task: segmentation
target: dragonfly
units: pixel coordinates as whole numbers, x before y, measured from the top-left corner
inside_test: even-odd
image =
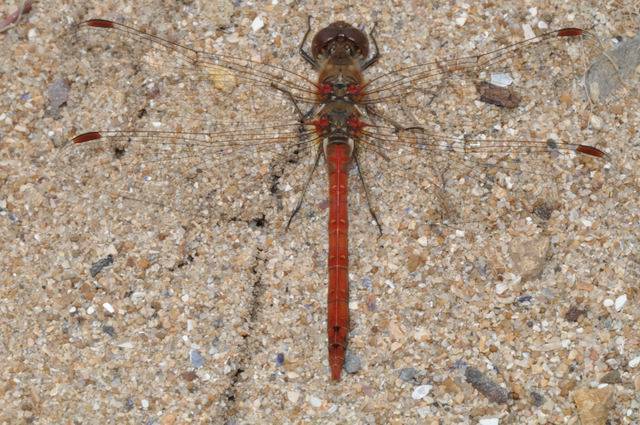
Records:
[[[544,139],[546,121],[526,121],[537,108],[502,80],[521,80],[525,91],[557,103],[560,117],[573,112],[560,83],[570,72],[570,63],[557,59],[591,35],[578,27],[554,30],[481,53],[400,66],[370,78],[365,76],[379,66],[382,58],[373,27],[369,33],[343,21],[336,21],[318,31],[307,46],[312,27],[310,17],[298,48],[300,57],[317,74],[311,77],[290,68],[250,58],[193,48],[107,19],[90,19],[78,24],[76,34],[88,33],[97,38],[98,46],[120,45],[132,50],[136,56],[125,55],[125,60],[142,60],[154,70],[173,76],[182,75],[213,85],[213,90],[225,91],[225,98],[242,97],[241,88],[260,94],[277,109],[281,119],[264,122],[241,119],[195,121],[199,127],[191,132],[186,127],[191,118],[174,115],[175,128],[168,130],[151,127],[130,129],[106,128],[77,133],[60,155],[71,178],[80,183],[96,182],[130,200],[172,206],[208,216],[230,203],[243,206],[250,202],[255,191],[274,194],[281,190],[288,175],[298,188],[285,228],[291,227],[304,204],[309,185],[324,167],[328,184],[327,345],[331,380],[340,380],[347,352],[349,325],[349,180],[354,174],[376,231],[382,235],[384,220],[375,201],[383,198],[375,182],[398,177],[412,181],[417,191],[435,199],[447,192],[446,185],[468,184],[485,200],[496,191],[535,181],[554,184],[568,174],[581,172],[589,161],[601,162],[606,152],[589,144],[573,143],[556,135]],[[479,135],[465,131],[453,134],[442,128],[450,116],[437,103],[467,96],[470,91],[480,93],[467,109],[461,104],[455,114],[465,128],[480,124]],[[514,133],[515,137],[495,137],[509,133],[504,128],[523,118],[527,133]],[[430,114],[430,123],[420,122],[415,116]],[[429,167],[445,170],[439,176],[429,173]],[[182,180],[182,190],[174,191],[171,186]],[[490,118],[476,120],[476,111]],[[286,173],[286,166],[303,171]],[[292,118],[282,119],[284,108]],[[533,80],[531,89],[523,82]],[[454,177],[441,176],[450,171]]]

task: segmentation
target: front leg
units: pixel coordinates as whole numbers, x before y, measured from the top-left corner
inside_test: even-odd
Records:
[[[304,50],[304,46],[309,35],[311,30],[311,17],[309,14],[308,21],[307,30],[299,46],[299,53],[315,70],[319,69],[319,65],[317,61],[313,58],[311,54]]]
[[[381,58],[381,54],[380,54],[377,42],[374,35],[374,31],[378,23],[374,23],[374,25],[369,35],[373,43],[375,48],[375,52],[372,57],[365,62],[362,66],[362,69],[365,70],[374,64]]]

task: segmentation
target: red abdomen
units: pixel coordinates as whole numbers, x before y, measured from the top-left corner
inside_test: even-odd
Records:
[[[349,322],[348,291],[349,287],[348,276],[348,205],[347,201],[348,187],[348,170],[351,159],[351,149],[349,145],[341,143],[330,143],[326,150],[326,160],[329,178],[329,221],[328,225],[329,237],[327,322],[329,363],[333,380],[339,380],[345,357]]]

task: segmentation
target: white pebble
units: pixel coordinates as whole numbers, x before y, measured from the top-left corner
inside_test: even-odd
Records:
[[[104,303],[103,306],[104,309],[109,313],[113,314],[116,311],[110,303]]]
[[[417,409],[417,411],[418,415],[422,418],[425,418],[431,414],[431,408],[427,406],[424,406]]]
[[[428,238],[424,237],[420,237],[417,241],[419,245],[423,247],[427,247],[429,246],[429,242]]]
[[[490,83],[496,86],[501,87],[506,87],[510,86],[513,82],[513,78],[509,74],[505,73],[492,73],[490,77]]]
[[[492,418],[484,418],[479,420],[479,425],[499,425],[499,418],[494,418],[496,417]]]
[[[636,356],[636,357],[632,359],[628,362],[628,366],[631,368],[635,368],[636,367],[640,364],[640,356]]]
[[[528,9],[529,12],[531,16],[535,17],[536,16],[538,11],[536,7],[532,7]]]
[[[627,297],[626,294],[624,294],[616,298],[614,305],[615,310],[617,311],[621,311],[627,301]]]
[[[430,385],[420,385],[413,390],[412,394],[412,398],[415,400],[419,400],[423,398],[427,395],[428,395],[432,388],[432,386]]]
[[[603,301],[603,305],[606,307],[610,307],[614,305],[614,301],[610,299],[606,299]]]
[[[538,24],[538,28],[542,30],[544,30],[548,29],[548,24],[544,21],[539,21]]]
[[[462,16],[457,17],[455,20],[456,25],[461,26],[462,26],[466,23],[468,16],[466,12],[464,12],[460,15]]]
[[[35,28],[31,28],[28,32],[27,36],[30,41],[34,41],[37,38],[38,34],[37,30]]]
[[[149,401],[146,399],[142,399],[141,402],[142,408],[145,410],[147,410],[149,406]]]
[[[300,392],[295,390],[291,390],[287,392],[287,397],[290,402],[295,404],[298,400],[300,395]]]
[[[253,21],[251,25],[252,30],[255,32],[261,29],[264,25],[264,21],[261,16],[257,16]]]
[[[87,308],[87,313],[88,315],[92,315],[95,311],[95,310],[94,306],[91,306]]]
[[[500,283],[496,285],[496,293],[499,295],[503,294],[508,288],[508,285],[504,283]]]
[[[523,24],[522,26],[524,34],[524,38],[527,39],[534,38],[535,36],[535,34],[532,29],[530,25],[526,24]]]
[[[599,117],[596,115],[591,115],[590,119],[590,123],[594,129],[598,130],[602,128],[603,124],[603,120]]]
[[[321,406],[322,402],[322,400],[317,397],[313,396],[310,396],[309,399],[309,403],[315,408],[317,408]]]

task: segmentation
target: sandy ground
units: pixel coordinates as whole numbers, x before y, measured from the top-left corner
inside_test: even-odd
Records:
[[[2,46],[0,112],[0,354],[0,423],[458,423],[552,424],[597,423],[637,424],[640,413],[639,260],[639,103],[632,86],[609,99],[586,103],[575,80],[563,79],[559,97],[522,89],[533,102],[506,112],[469,98],[469,110],[454,101],[464,90],[444,89],[429,106],[427,92],[405,98],[411,116],[421,123],[436,123],[448,134],[480,134],[499,121],[494,137],[555,139],[597,146],[609,155],[601,159],[568,159],[540,153],[522,154],[522,163],[502,162],[491,175],[459,163],[447,169],[447,156],[407,158],[387,166],[369,159],[372,194],[384,225],[381,238],[372,224],[362,189],[355,188],[351,204],[351,325],[348,368],[340,382],[330,382],[326,354],[326,192],[322,169],[306,195],[307,201],[287,233],[284,228],[308,167],[282,171],[277,189],[270,192],[269,179],[284,160],[275,153],[258,158],[252,152],[216,162],[198,162],[198,169],[168,165],[154,171],[171,184],[143,193],[121,196],[129,188],[145,187],[117,169],[117,151],[97,157],[64,148],[72,136],[90,130],[146,128],[205,131],[217,121],[245,119],[263,124],[296,120],[290,103],[269,91],[238,87],[216,74],[182,81],[183,69],[147,61],[136,46],[107,43],[96,34],[72,35],[73,24],[89,18],[109,18],[183,43],[276,64],[315,79],[296,51],[310,13],[315,29],[338,19],[371,27],[375,21],[383,59],[368,76],[441,57],[489,49],[499,37],[523,38],[523,23],[533,28],[591,27],[603,44],[585,43],[574,71],[581,74],[600,51],[637,34],[639,22],[631,2],[526,2],[482,2],[477,4],[378,1],[350,7],[347,3],[148,1],[131,4],[116,0],[104,2],[38,1],[22,22],[0,36]],[[558,88],[540,64],[532,87]],[[488,197],[474,192],[493,178],[497,182]],[[209,191],[200,169],[225,191]],[[0,9],[5,16],[18,6],[9,0]],[[420,160],[433,174],[416,174]]]

